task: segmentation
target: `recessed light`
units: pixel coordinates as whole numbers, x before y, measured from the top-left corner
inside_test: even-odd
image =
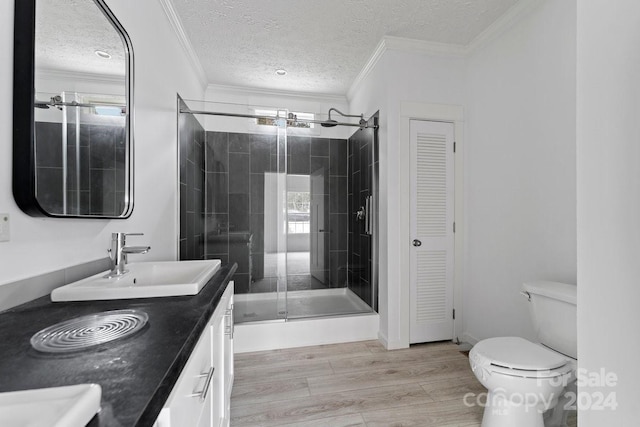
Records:
[[[99,57],[105,59],[111,59],[112,56],[107,52],[99,50],[96,50],[94,53]]]
[[[287,74],[287,71],[284,69],[278,69],[275,71],[276,75],[281,76],[283,76]]]

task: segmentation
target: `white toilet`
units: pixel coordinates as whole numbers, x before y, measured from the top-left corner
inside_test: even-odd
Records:
[[[529,299],[530,312],[537,335],[537,344],[518,337],[506,337],[492,338],[481,341],[474,346],[469,355],[471,367],[478,380],[489,390],[481,427],[545,427],[555,427],[566,426],[564,387],[575,387],[575,377],[577,350],[576,286],[554,282],[543,281],[523,284],[522,294]]]

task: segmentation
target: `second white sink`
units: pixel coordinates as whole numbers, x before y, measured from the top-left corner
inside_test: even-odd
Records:
[[[3,426],[54,427],[81,427],[86,425],[100,409],[101,395],[101,387],[97,384],[80,384],[76,385],[0,393],[0,419]]]
[[[219,269],[221,264],[221,260],[205,260],[201,261],[177,261],[155,262],[131,263],[126,266],[128,273],[120,277],[106,278],[106,271],[55,289],[51,294],[51,300],[55,302],[64,301],[102,300],[190,295],[196,295]]]

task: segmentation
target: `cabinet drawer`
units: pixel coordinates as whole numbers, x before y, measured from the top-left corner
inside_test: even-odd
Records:
[[[212,338],[210,326],[203,333],[165,405],[169,410],[169,417],[171,421],[170,427],[187,426],[196,426],[205,408],[210,408],[206,401],[210,399],[210,393],[209,384],[214,374],[211,356]]]

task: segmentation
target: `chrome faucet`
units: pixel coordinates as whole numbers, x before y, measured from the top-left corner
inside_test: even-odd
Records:
[[[111,247],[108,251],[110,256],[112,269],[105,277],[109,278],[122,276],[128,272],[125,268],[127,261],[127,254],[145,254],[151,249],[150,246],[126,246],[126,236],[140,236],[144,233],[125,233],[119,232],[117,233],[112,233]]]

